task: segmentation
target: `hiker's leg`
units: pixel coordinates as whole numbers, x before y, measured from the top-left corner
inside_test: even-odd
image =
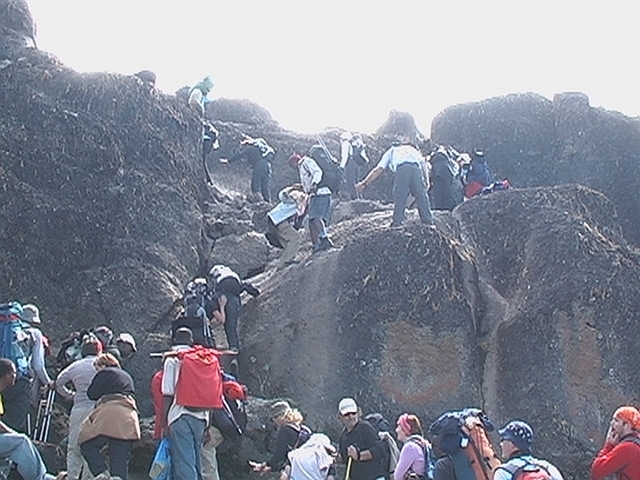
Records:
[[[67,448],[67,471],[69,480],[75,480],[79,479],[82,471],[83,478],[87,478],[89,468],[82,456],[78,442],[79,434],[83,420],[93,411],[93,406],[90,404],[86,406],[76,406],[74,405],[70,413],[69,422],[69,430]]]
[[[195,418],[188,414],[183,414],[176,420],[169,425],[170,455],[171,453],[171,471],[173,479],[199,479],[201,474],[201,466],[200,459],[206,421]]]
[[[277,228],[279,237],[284,247],[284,250],[280,258],[280,262],[283,264],[292,261],[295,257],[299,250],[301,240],[299,232],[293,228],[292,222],[284,221]]]
[[[359,176],[360,166],[354,161],[350,159],[347,162],[345,166],[345,183],[346,191],[350,199],[356,199],[360,197],[355,188],[355,184],[359,181]]]
[[[225,306],[225,319],[224,328],[227,339],[228,347],[231,349],[235,349],[239,350],[240,348],[239,340],[237,330],[237,326],[240,307],[240,300],[239,296],[231,294],[227,294],[227,302]]]
[[[410,179],[410,193],[414,196],[421,221],[430,225],[434,223],[434,219],[430,207],[429,197],[426,194],[426,187],[420,167],[416,166],[413,170],[414,172]]]
[[[46,468],[39,453],[34,445],[26,435],[19,433],[4,433],[0,435],[0,458],[7,458],[16,463],[18,471],[23,479],[40,479],[44,478],[46,472]]]
[[[393,190],[394,206],[392,221],[393,226],[401,226],[405,217],[405,209],[407,200],[409,193],[411,176],[413,172],[410,164],[402,164],[397,167],[395,174]]]
[[[262,179],[261,186],[261,191],[263,198],[266,202],[271,202],[271,178],[272,174],[271,169],[271,164],[265,158],[265,172]]]
[[[127,480],[128,467],[129,463],[130,453],[134,442],[130,440],[124,440],[109,438],[109,455],[110,473],[114,476],[118,476],[123,480]]]
[[[109,441],[108,437],[101,435],[81,444],[80,448],[83,456],[86,461],[93,476],[96,476],[108,469],[107,465],[100,451],[103,446]]]
[[[220,480],[217,458],[217,452],[216,443],[209,441],[203,444],[201,452],[202,480]]]

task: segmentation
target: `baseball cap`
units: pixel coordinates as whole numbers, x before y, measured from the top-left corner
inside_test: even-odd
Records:
[[[356,413],[358,412],[358,407],[354,399],[350,398],[343,398],[339,403],[338,408],[340,415],[344,415]]]
[[[117,336],[116,342],[121,342],[129,344],[133,349],[134,352],[137,351],[136,344],[135,340],[131,334],[127,333],[122,333]]]

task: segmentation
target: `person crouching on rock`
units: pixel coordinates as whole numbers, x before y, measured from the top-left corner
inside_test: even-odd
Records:
[[[265,235],[271,244],[279,248],[284,248],[279,261],[280,267],[298,263],[295,259],[301,243],[301,237],[298,231],[307,212],[308,199],[308,195],[304,193],[301,185],[298,184],[283,188],[278,195],[280,202],[271,210],[267,214],[267,231]]]
[[[135,392],[133,380],[127,372],[121,369],[118,361],[113,355],[106,353],[97,357],[95,364],[98,371],[87,390],[87,397],[91,400],[96,401],[96,407],[83,422],[78,439],[82,454],[94,476],[112,474],[126,480],[127,476],[130,453],[134,442],[140,439],[140,428],[137,408],[134,396]],[[100,450],[108,444],[109,460],[109,469]]]

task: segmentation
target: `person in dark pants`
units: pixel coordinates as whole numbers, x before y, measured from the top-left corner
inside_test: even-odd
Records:
[[[356,189],[356,183],[359,181],[362,167],[368,164],[369,160],[366,153],[362,137],[360,134],[353,134],[350,132],[343,132],[340,137],[341,147],[341,158],[340,167],[344,169],[346,193],[352,201],[360,197]]]
[[[135,390],[132,378],[127,372],[121,369],[118,360],[112,355],[107,353],[99,356],[94,363],[98,370],[87,390],[87,398],[96,401],[96,407],[85,420],[81,429],[78,442],[83,456],[87,462],[92,475],[97,476],[101,474],[112,475],[127,480],[130,453],[134,442],[140,439],[140,429],[136,403],[134,397]],[[100,449],[108,444],[109,464],[108,468]]]
[[[457,197],[457,193],[456,184],[461,185],[459,178],[459,166],[455,161],[449,158],[444,148],[441,147],[432,154],[429,161],[431,165],[431,185],[430,192],[434,210],[446,210],[451,211],[460,203],[462,199]]]
[[[395,173],[393,190],[394,206],[391,229],[396,230],[401,230],[405,215],[405,210],[410,192],[414,196],[420,218],[424,224],[434,226],[434,220],[427,195],[426,176],[426,163],[422,155],[416,148],[409,144],[409,137],[405,135],[399,135],[398,143],[391,146],[383,155],[378,165],[371,170],[364,180],[355,185],[360,194],[368,185],[374,181],[388,168]]]
[[[221,158],[219,162],[226,163],[230,163],[245,157],[251,166],[253,171],[251,183],[251,191],[253,194],[260,193],[266,202],[271,202],[271,163],[275,156],[275,150],[262,138],[253,138],[245,134],[241,143],[244,148],[228,160]]]

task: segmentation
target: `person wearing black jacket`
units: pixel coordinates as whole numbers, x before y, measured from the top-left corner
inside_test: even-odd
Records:
[[[341,435],[339,445],[339,457],[342,462],[351,462],[350,475],[350,480],[383,480],[385,476],[385,471],[379,460],[382,456],[382,444],[374,427],[366,421],[361,420],[362,413],[360,409],[352,398],[343,398],[340,402],[338,408],[341,420],[345,428]]]

